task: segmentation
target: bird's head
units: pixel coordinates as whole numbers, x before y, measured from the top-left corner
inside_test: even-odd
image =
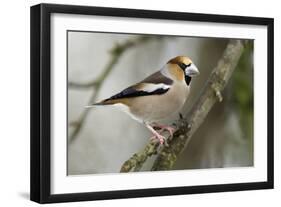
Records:
[[[200,74],[199,71],[195,65],[188,56],[178,56],[174,58],[170,60],[169,60],[167,64],[170,72],[176,79],[181,80],[185,80],[187,85],[189,85],[192,77],[196,76]]]

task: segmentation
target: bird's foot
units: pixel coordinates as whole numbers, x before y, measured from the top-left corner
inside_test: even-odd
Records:
[[[166,132],[167,130],[172,138],[173,136],[173,135],[176,130],[174,127],[167,125],[156,125],[157,128],[159,128],[159,133],[161,133],[166,130]]]
[[[165,142],[166,138],[158,133],[154,133],[154,134],[150,139],[150,140],[155,141],[159,141],[160,145],[163,145]]]

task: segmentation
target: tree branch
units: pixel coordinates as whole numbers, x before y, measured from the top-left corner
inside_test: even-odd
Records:
[[[91,81],[85,83],[81,83],[77,82],[69,81],[68,85],[70,88],[77,89],[85,89],[93,87],[98,87],[99,84],[103,81],[122,55],[126,50],[131,48],[141,43],[147,42],[147,41],[152,39],[154,37],[146,36],[141,36],[135,39],[129,39],[123,43],[121,44],[117,44],[110,50],[111,58],[110,62],[107,66],[105,70],[103,72],[98,78]]]
[[[178,157],[186,147],[190,141],[192,136],[202,123],[213,106],[218,101],[222,101],[221,91],[223,90],[237,65],[244,48],[246,41],[238,40],[230,40],[222,56],[217,65],[212,71],[208,80],[201,93],[199,98],[190,110],[188,118],[182,118],[178,120],[177,127],[178,129],[175,133],[172,140],[168,140],[168,146],[163,146],[163,149],[161,150],[152,167],[151,171],[166,170],[170,170],[174,165]],[[144,150],[136,154],[124,163],[121,168],[121,172],[129,172],[135,169],[140,170],[143,164],[147,159],[149,157],[157,152],[158,145],[152,145],[149,143]],[[147,153],[148,147],[150,152],[155,152],[153,153]]]
[[[106,78],[110,73],[119,60],[126,50],[127,50],[142,43],[144,43],[155,38],[152,36],[141,36],[135,39],[129,39],[123,43],[121,44],[117,44],[110,50],[111,58],[109,62],[108,62],[103,71],[98,77],[98,78],[87,83],[80,83],[72,82],[70,81],[68,86],[73,89],[93,89],[91,96],[87,104],[91,104],[95,101],[99,91],[103,83]],[[75,128],[69,138],[69,143],[73,142],[76,138],[80,131],[87,117],[89,112],[89,108],[85,108],[80,115],[80,116],[77,120],[70,123],[70,125]]]
[[[147,159],[149,157],[153,155],[153,154],[157,154],[157,148],[158,144],[157,143],[149,142],[151,143],[147,144],[145,148],[140,152],[135,154],[128,160],[122,165],[120,172],[128,172],[132,170],[137,171],[138,171],[141,169],[142,165]]]

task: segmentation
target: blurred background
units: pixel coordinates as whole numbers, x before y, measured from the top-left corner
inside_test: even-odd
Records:
[[[141,124],[133,120],[123,112],[110,107],[97,107],[89,109],[85,108],[89,104],[111,96],[158,70],[170,59],[179,55],[185,55],[190,57],[199,69],[201,75],[193,79],[189,98],[182,110],[184,116],[198,97],[212,70],[216,65],[228,43],[228,39],[218,38],[200,38],[169,36],[156,36],[85,32],[68,31],[68,38],[68,162],[68,175],[76,175],[102,173],[118,173],[123,163],[135,153],[143,149],[149,140],[150,132]],[[249,41],[249,43],[244,51],[237,67],[223,92],[223,101],[216,103],[201,126],[194,135],[188,146],[178,159],[174,170],[253,166],[253,160],[253,41]],[[144,166],[142,170],[149,170],[155,157],[151,157]],[[170,122],[178,118],[173,116]]]

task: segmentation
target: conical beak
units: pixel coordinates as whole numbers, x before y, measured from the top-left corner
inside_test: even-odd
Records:
[[[186,75],[191,77],[199,75],[200,73],[198,69],[195,65],[195,64],[192,63],[189,67],[186,68],[185,73]]]

